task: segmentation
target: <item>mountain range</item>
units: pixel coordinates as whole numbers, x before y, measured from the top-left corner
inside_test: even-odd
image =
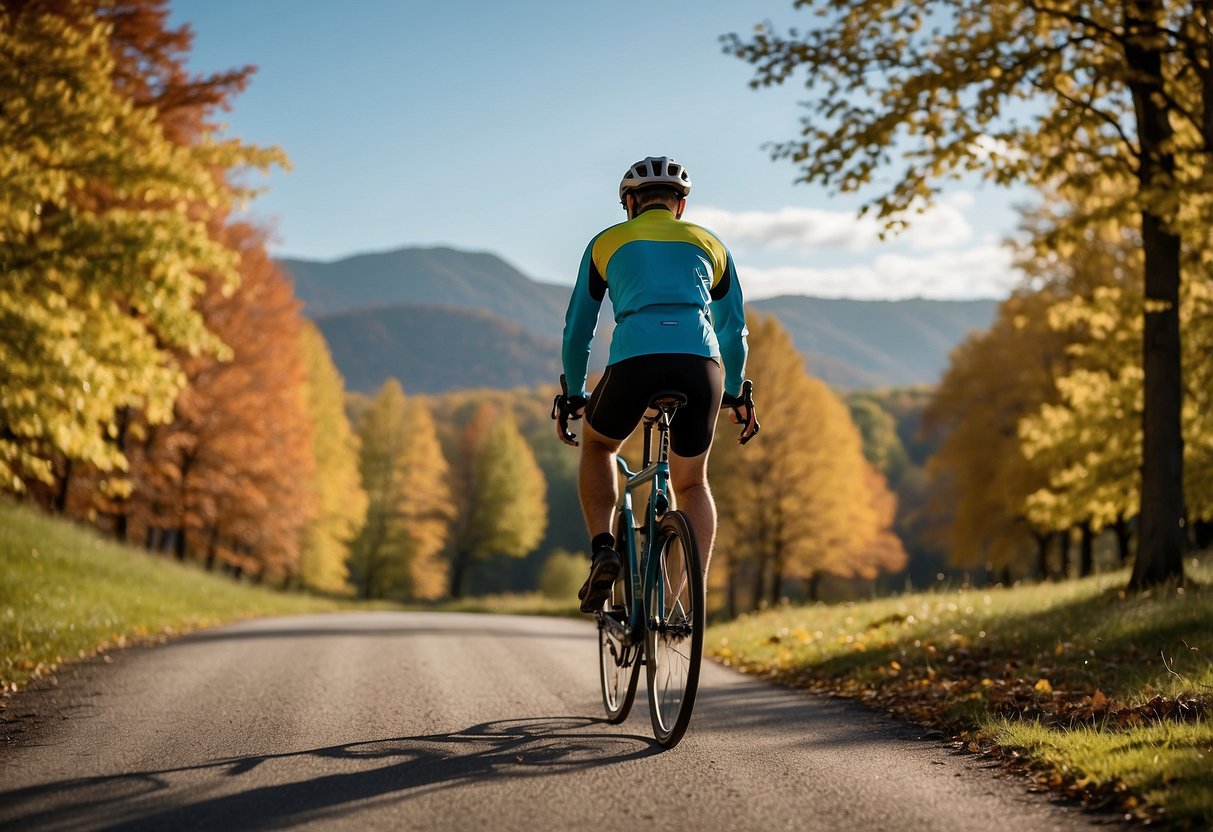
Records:
[[[409,393],[435,393],[474,387],[508,388],[555,382],[558,377],[561,333],[570,287],[534,281],[494,254],[441,248],[403,248],[392,252],[362,254],[330,262],[288,258],[278,262],[294,279],[296,293],[327,339],[349,389],[372,393],[389,377],[397,377]],[[805,357],[810,372],[839,389],[866,389],[934,384],[947,366],[949,352],[972,332],[990,326],[998,303],[993,300],[959,301],[864,301],[785,296],[752,302],[750,308],[777,316]],[[604,366],[607,337],[599,337],[590,366]],[[607,336],[613,319],[607,302],[600,317],[599,336]]]

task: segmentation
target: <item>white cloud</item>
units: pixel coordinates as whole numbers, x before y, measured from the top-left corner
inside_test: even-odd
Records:
[[[870,263],[832,268],[794,266],[770,268],[748,268],[739,263],[739,278],[747,299],[758,299],[787,294],[864,299],[901,299],[917,297],[937,299],[966,299],[1004,297],[1020,278],[1012,265],[1010,251],[1002,246],[988,245],[954,251],[938,252],[925,256],[894,254],[879,255]]]
[[[883,224],[870,216],[858,217],[854,211],[834,211],[806,208],[785,208],[772,212],[756,211],[737,212],[706,206],[689,208],[685,218],[717,232],[729,246],[754,246],[773,249],[792,248],[805,252],[833,249],[856,253],[868,251],[875,245],[900,243],[916,251],[932,251],[954,247],[972,240],[974,230],[965,215],[965,210],[972,207],[973,199],[968,193],[958,192],[947,196],[936,204],[922,211],[912,210],[905,216],[910,226],[896,235],[889,235],[884,243],[879,239]]]

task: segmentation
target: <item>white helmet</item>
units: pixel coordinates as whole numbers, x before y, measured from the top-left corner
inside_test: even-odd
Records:
[[[620,199],[623,203],[626,193],[646,186],[658,184],[670,186],[679,192],[680,196],[685,197],[691,192],[692,182],[689,174],[681,164],[668,156],[646,157],[646,158],[633,164],[628,170],[621,181],[619,189]]]

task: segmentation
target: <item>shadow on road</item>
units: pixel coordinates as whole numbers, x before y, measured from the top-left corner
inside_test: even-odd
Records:
[[[56,828],[156,829],[277,828],[305,819],[315,821],[350,810],[352,803],[410,798],[425,793],[488,780],[550,776],[615,764],[660,753],[661,749],[651,738],[603,731],[604,720],[581,717],[552,717],[485,722],[461,731],[345,744],[294,752],[239,757],[183,767],[66,780],[0,793],[0,826],[13,829]]]

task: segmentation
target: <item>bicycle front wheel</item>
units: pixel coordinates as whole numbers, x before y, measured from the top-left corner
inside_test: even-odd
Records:
[[[656,740],[664,747],[672,747],[678,743],[688,726],[696,695],[701,663],[705,623],[705,592],[699,554],[693,533],[685,515],[673,510],[664,517],[659,527],[655,547],[655,578],[647,587],[646,665],[651,719]]]
[[[632,605],[630,574],[626,543],[633,533],[623,515],[619,513],[615,527],[615,536],[618,549],[623,558],[623,568],[602,611],[597,614],[599,631],[600,679],[603,703],[608,722],[615,724],[625,721],[633,703],[638,683],[640,667],[640,645],[631,643],[624,635],[630,626]]]

